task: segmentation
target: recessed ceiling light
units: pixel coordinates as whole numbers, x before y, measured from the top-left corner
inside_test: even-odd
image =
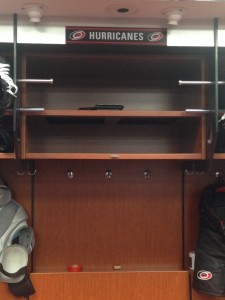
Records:
[[[114,4],[109,6],[104,10],[110,14],[115,16],[122,15],[131,15],[135,14],[138,10],[137,7],[128,5],[120,4]]]
[[[129,12],[129,8],[121,7],[122,8],[118,8],[117,11],[120,13],[125,13]]]

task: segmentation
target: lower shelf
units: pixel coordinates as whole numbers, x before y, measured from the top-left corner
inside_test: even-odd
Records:
[[[154,159],[163,160],[167,159],[186,160],[199,160],[203,159],[202,154],[200,153],[157,153],[147,154],[149,153],[141,154],[120,154],[116,153],[112,154],[108,153],[103,154],[93,153],[26,153],[24,156],[25,159],[75,159],[98,160],[119,160],[117,159],[126,160],[141,160]]]
[[[189,275],[189,271],[180,271],[176,272],[172,271],[160,272],[155,271],[153,272],[91,272],[69,273],[35,273],[31,274],[31,279],[36,291],[36,293],[30,297],[30,300],[83,300],[147,300],[151,299],[158,300],[190,300]],[[4,300],[10,300],[14,298],[7,294],[8,292],[3,293],[6,285],[2,283],[0,286],[0,293]]]

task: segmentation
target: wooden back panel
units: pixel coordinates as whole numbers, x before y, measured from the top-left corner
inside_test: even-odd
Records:
[[[152,161],[71,161],[38,161],[36,165],[37,169],[35,195],[35,229],[37,241],[34,254],[34,271],[38,272],[51,270],[64,271],[68,265],[78,263],[83,265],[84,270],[112,270],[114,265],[120,265],[122,270],[165,269],[176,270],[182,267],[182,246],[181,185],[180,166],[178,162]],[[144,179],[144,172],[147,168],[151,171],[151,176],[149,180]],[[69,180],[66,173],[72,169],[75,173],[74,179]],[[105,173],[109,168],[113,174],[112,179],[106,179]]]

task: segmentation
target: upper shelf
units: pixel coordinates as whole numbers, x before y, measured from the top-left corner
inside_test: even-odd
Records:
[[[148,118],[155,117],[201,117],[203,114],[200,112],[196,112],[174,111],[147,111],[139,110],[135,111],[121,110],[56,110],[52,109],[54,110],[32,111],[23,111],[23,113],[27,115],[46,116],[67,116],[72,117],[70,116],[79,117],[85,116],[102,117],[150,117]]]

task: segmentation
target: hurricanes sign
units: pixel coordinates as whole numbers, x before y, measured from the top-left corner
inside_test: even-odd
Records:
[[[158,45],[167,46],[167,29],[161,29],[153,28],[155,29],[139,28],[106,28],[100,27],[102,28],[92,27],[75,27],[68,26],[66,29],[66,43],[69,44],[116,44],[129,45],[127,44],[136,45]]]

